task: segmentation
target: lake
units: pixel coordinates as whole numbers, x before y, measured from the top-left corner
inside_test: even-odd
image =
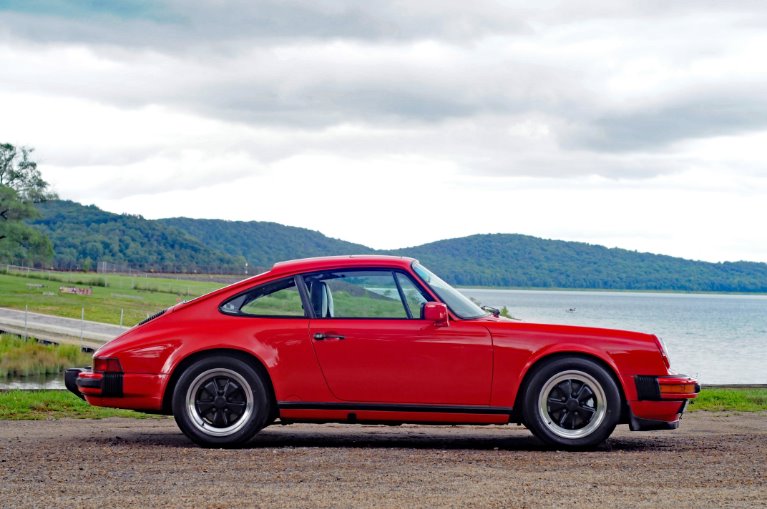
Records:
[[[703,384],[766,384],[767,378],[767,296],[757,295],[678,294],[670,293],[519,290],[491,289],[460,289],[464,294],[490,306],[501,308],[505,305],[514,317],[530,322],[565,324],[626,329],[657,334],[666,342],[673,369],[698,378]],[[15,388],[63,388],[63,375],[37,379],[13,380],[0,379],[0,389]]]
[[[529,322],[566,324],[624,329],[653,333],[663,338],[669,351],[673,370],[697,377],[703,384],[767,384],[767,295],[685,294],[671,293],[519,290],[485,289],[460,289],[464,294],[490,306],[500,308],[506,306],[514,317]]]

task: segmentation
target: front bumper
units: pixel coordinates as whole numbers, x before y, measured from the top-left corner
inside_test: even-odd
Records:
[[[700,384],[694,379],[685,375],[647,376],[638,374],[634,378],[638,400],[629,402],[630,409],[629,424],[631,431],[665,430],[678,428],[680,420],[690,400],[696,398],[701,389]]]
[[[694,379],[685,375],[652,376],[638,375],[634,377],[637,393],[637,399],[641,401],[687,400],[696,398],[701,389],[699,383]]]
[[[65,371],[65,385],[68,390],[84,400],[86,396],[111,397],[123,397],[123,374],[111,372],[94,372],[89,368],[70,368]]]

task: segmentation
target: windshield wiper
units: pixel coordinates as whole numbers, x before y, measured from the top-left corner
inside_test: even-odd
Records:
[[[496,318],[500,316],[500,310],[496,308],[489,306],[483,305],[482,304],[481,309],[491,314]]]

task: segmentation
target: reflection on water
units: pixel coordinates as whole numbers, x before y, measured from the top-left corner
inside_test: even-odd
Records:
[[[49,389],[65,389],[63,372],[57,374],[37,375],[22,377],[0,378],[0,390],[19,389],[26,390]]]

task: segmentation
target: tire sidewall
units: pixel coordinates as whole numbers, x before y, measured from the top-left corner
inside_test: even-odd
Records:
[[[184,434],[199,445],[207,447],[230,447],[240,445],[248,441],[261,429],[267,424],[270,406],[270,402],[266,388],[261,376],[253,366],[244,360],[235,357],[221,355],[202,358],[186,368],[179,378],[173,392],[172,407],[174,418],[177,424]],[[242,376],[250,387],[253,398],[253,409],[247,423],[241,428],[229,435],[223,436],[217,436],[206,434],[193,424],[187,405],[187,393],[195,379],[201,374],[207,371],[219,368],[231,370]]]
[[[573,357],[563,357],[548,362],[536,369],[526,385],[524,397],[523,412],[525,423],[535,436],[549,445],[568,449],[591,448],[596,446],[605,441],[613,431],[619,420],[621,411],[621,396],[616,382],[606,369],[597,363],[589,359]],[[538,409],[539,396],[548,380],[560,373],[572,370],[581,371],[591,376],[600,384],[605,395],[606,412],[602,422],[595,430],[588,435],[577,438],[568,438],[560,436],[551,431],[543,421]]]

